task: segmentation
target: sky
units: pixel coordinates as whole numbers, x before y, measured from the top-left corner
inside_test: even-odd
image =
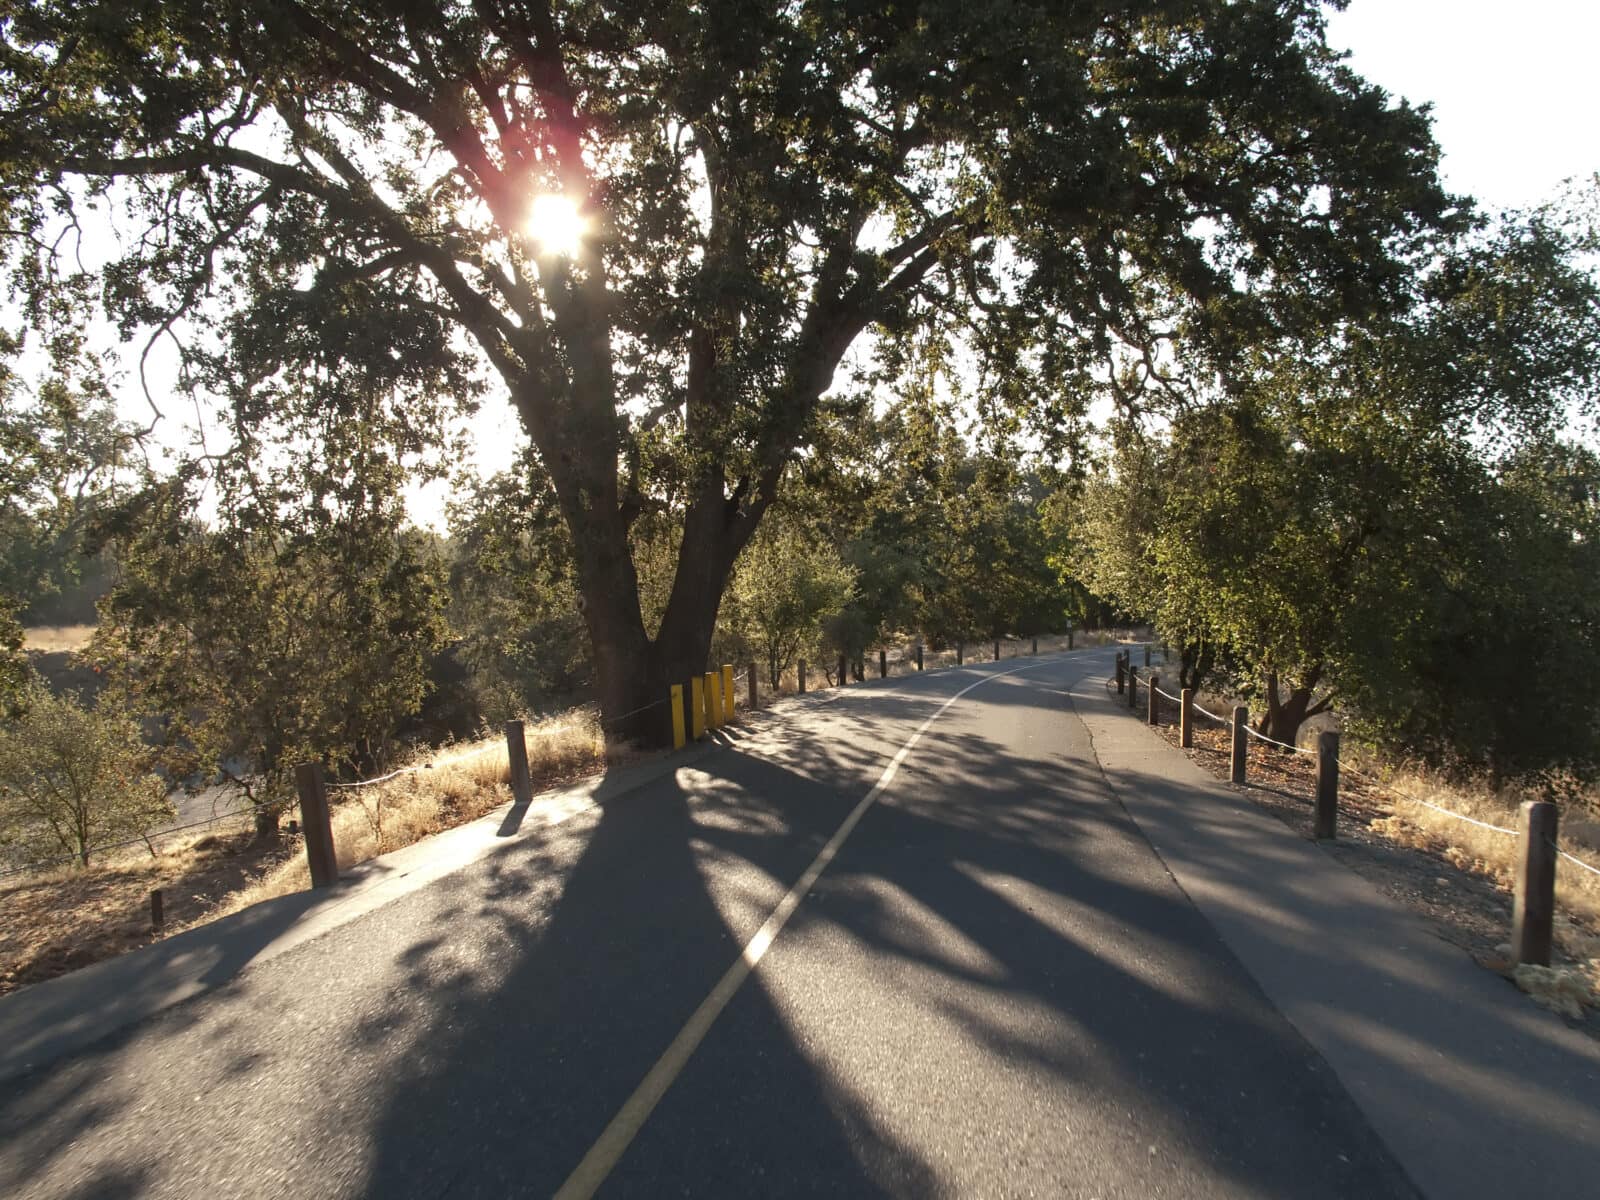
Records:
[[[1347,11],[1329,17],[1329,44],[1351,51],[1351,67],[1369,80],[1416,103],[1431,102],[1445,181],[1453,191],[1472,193],[1489,209],[1530,207],[1554,198],[1565,178],[1600,172],[1600,74],[1595,63],[1600,44],[1600,1],[1581,0],[1352,0]]]

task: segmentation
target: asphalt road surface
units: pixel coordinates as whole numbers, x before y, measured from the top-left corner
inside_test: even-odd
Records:
[[[526,838],[79,1054],[0,1084],[0,1195],[10,1197],[455,1196],[708,1196],[1389,1197],[1417,1194],[1330,1070],[1263,996],[1110,794],[1064,689],[1086,672],[1105,673],[1109,651],[977,666],[828,692],[753,723],[732,742],[647,786]]]

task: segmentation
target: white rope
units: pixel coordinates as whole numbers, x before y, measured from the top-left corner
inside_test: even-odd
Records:
[[[1285,743],[1262,734],[1247,725],[1246,730],[1247,734],[1267,743],[1272,744],[1293,752],[1310,756],[1314,756],[1314,751]]]
[[[1364,779],[1373,785],[1386,790],[1401,799],[1417,804],[1458,820],[1489,830],[1510,836],[1520,837],[1519,831],[1495,825],[1448,809],[1411,794],[1383,781],[1376,776],[1352,766],[1340,758],[1339,765],[1341,771]]]
[[[1176,703],[1182,703],[1180,696],[1174,696],[1157,687],[1154,690],[1161,696]]]
[[[1521,836],[1517,830],[1505,828],[1452,811],[1404,792],[1395,791],[1395,794],[1402,798],[1458,820],[1489,830],[1514,837]]]
[[[372,786],[406,775],[432,769],[437,765],[449,765],[470,760],[503,749],[498,743],[491,742],[471,752],[443,759],[441,763],[429,762],[399,769],[372,779],[343,783],[333,783],[327,785],[328,790],[347,790]]]
[[[395,778],[432,768],[432,762],[400,769],[381,776],[366,780],[346,783],[334,783],[326,785],[328,790],[343,790],[367,787],[386,782]]]
[[[1197,703],[1192,704],[1193,710],[1200,713],[1205,716],[1220,724],[1226,725],[1231,724],[1231,721],[1215,714],[1204,708]]]
[[[1566,859],[1592,874],[1600,876],[1600,870],[1569,853],[1565,851],[1562,851],[1557,848],[1557,852],[1561,857]]]
[[[108,844],[88,847],[87,853],[92,856],[111,850],[137,845],[145,845],[158,839],[182,832],[216,824],[220,822],[251,815],[251,809],[239,809],[199,821]],[[51,867],[80,861],[81,855],[75,852],[58,858],[40,861],[0,870],[0,878],[41,870]]]
[[[639,707],[616,717],[604,719],[601,724],[614,724],[645,711],[660,706],[669,702],[666,698]]]

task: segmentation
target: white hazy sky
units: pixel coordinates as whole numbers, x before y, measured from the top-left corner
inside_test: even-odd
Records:
[[[1600,74],[1600,0],[1353,0],[1346,11],[1330,15],[1329,43],[1351,51],[1350,65],[1369,80],[1416,103],[1431,102],[1446,183],[1452,190],[1476,195],[1486,208],[1527,208],[1555,197],[1563,180],[1600,171]]]

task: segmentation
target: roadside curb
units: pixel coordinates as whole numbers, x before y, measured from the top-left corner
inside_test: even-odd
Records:
[[[641,787],[720,750],[722,743],[713,740],[565,788],[534,795],[509,832],[503,832],[517,804],[510,801],[477,818],[346,870],[335,887],[274,898],[212,922],[0,998],[0,1081],[25,1074],[196,996],[228,984],[253,965],[266,962],[526,838],[556,826],[586,810],[618,800]]]

